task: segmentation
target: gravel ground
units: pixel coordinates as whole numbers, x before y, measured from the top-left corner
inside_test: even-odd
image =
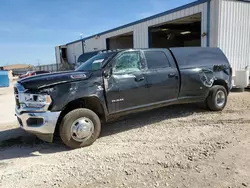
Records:
[[[59,141],[52,144],[44,143],[33,137],[21,137],[2,143],[0,147],[0,187],[6,188],[23,187],[27,188],[32,187],[86,187],[90,188],[99,187],[188,187],[196,188],[205,187],[250,187],[250,93],[230,93],[228,104],[223,112],[207,112],[194,105],[185,105],[166,107],[148,112],[130,116],[114,123],[106,125],[103,128],[101,136],[92,146],[75,150],[70,150],[64,147]]]

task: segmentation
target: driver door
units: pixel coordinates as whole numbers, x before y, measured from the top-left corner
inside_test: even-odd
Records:
[[[112,65],[112,71],[108,77],[104,78],[104,82],[109,113],[111,114],[119,112],[131,110],[141,106],[147,104],[148,98],[148,90],[146,87],[146,81],[145,76],[143,71],[143,67],[141,55],[141,51],[125,51],[116,57]]]

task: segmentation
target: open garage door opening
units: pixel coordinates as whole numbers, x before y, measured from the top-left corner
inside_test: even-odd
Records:
[[[107,44],[106,48],[107,50],[122,49],[126,49],[133,48],[133,32],[129,32],[131,33],[126,33],[121,35],[110,38],[107,38],[106,41],[106,46]]]
[[[176,47],[197,46],[201,46],[201,14],[196,14],[191,16],[182,18],[180,19],[165,23],[164,25],[160,25],[152,27],[149,28],[149,47],[154,48],[163,48]]]

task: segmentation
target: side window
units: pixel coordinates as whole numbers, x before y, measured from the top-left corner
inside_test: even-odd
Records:
[[[170,67],[170,63],[165,53],[161,51],[145,51],[144,53],[145,55],[148,67],[148,69],[155,69],[159,68]]]
[[[140,71],[140,53],[138,52],[126,52],[122,54],[115,60],[115,66],[113,68],[113,73],[116,74],[122,74]]]

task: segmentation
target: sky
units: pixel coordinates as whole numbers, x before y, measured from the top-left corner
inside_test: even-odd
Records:
[[[55,58],[55,46],[68,43],[72,41],[80,39],[81,32],[84,37],[99,33],[122,25],[148,17],[153,15],[194,1],[195,0],[0,0],[0,66],[14,64],[29,64],[36,65],[56,63]]]

